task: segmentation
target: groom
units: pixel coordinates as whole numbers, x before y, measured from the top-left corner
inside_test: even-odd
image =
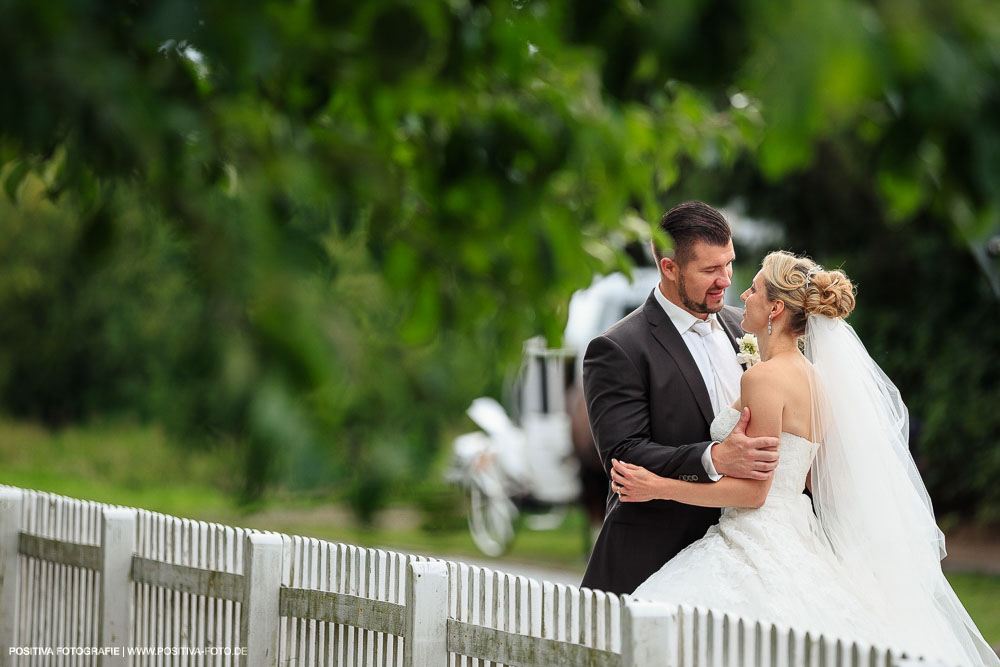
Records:
[[[742,311],[724,304],[724,293],[731,283],[734,252],[729,225],[717,210],[701,202],[685,202],[665,213],[659,227],[674,240],[672,253],[652,245],[661,279],[644,304],[589,343],[584,359],[583,380],[591,428],[606,471],[610,471],[612,458],[642,466],[661,475],[687,481],[710,483],[724,475],[765,480],[777,466],[777,437],[750,438],[745,434],[750,409],[745,409],[740,422],[725,440],[712,443],[708,428],[716,414],[739,398],[742,368],[735,359]],[[720,516],[719,509],[695,507],[664,500],[622,504],[612,487],[603,524],[581,586],[622,594],[629,593],[683,548],[701,537]]]

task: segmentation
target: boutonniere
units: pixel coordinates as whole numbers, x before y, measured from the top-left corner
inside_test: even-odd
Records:
[[[739,347],[739,351],[737,355],[738,362],[745,365],[747,369],[760,361],[760,354],[757,340],[755,335],[747,332],[744,336],[737,340]]]

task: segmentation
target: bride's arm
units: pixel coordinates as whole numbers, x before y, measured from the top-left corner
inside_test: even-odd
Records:
[[[771,482],[726,477],[712,484],[692,483],[661,477],[641,467],[614,460],[612,479],[623,488],[619,494],[621,502],[643,502],[656,499],[672,500],[686,504],[707,507],[760,507],[765,499]]]
[[[760,481],[727,477],[712,484],[685,482],[656,475],[641,467],[615,460],[613,464],[612,477],[616,489],[621,485],[620,498],[622,502],[642,502],[655,499],[672,500],[686,504],[708,507],[758,507],[762,505],[770,488],[772,476]],[[750,406],[752,418],[747,428],[747,436],[777,436],[781,431],[783,400],[774,389],[773,370],[761,363],[744,373],[741,380],[742,406]]]

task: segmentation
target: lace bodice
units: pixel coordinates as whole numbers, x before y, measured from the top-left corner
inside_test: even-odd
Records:
[[[799,436],[784,432],[779,437],[779,460],[766,503],[770,504],[772,500],[781,497],[797,498],[802,494],[806,477],[818,448],[817,444]],[[741,413],[729,406],[720,411],[711,424],[711,438],[722,441],[728,435],[739,421]]]

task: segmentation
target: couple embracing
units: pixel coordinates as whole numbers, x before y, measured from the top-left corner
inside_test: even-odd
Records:
[[[670,253],[652,244],[661,279],[644,304],[591,342],[584,358],[584,387],[593,434],[611,483],[605,519],[582,586],[675,604],[685,603],[927,657],[962,665],[1000,664],[940,571],[945,546],[926,491],[908,450],[908,415],[896,388],[874,362],[845,319],[854,307],[854,287],[841,271],[826,271],[808,259],[783,252],[769,253],[743,298],[744,311],[723,304],[735,257],[729,225],[718,211],[701,202],[687,202],[667,211],[659,226],[674,242]],[[738,340],[745,331],[757,337],[761,360],[747,369],[738,362]]]

